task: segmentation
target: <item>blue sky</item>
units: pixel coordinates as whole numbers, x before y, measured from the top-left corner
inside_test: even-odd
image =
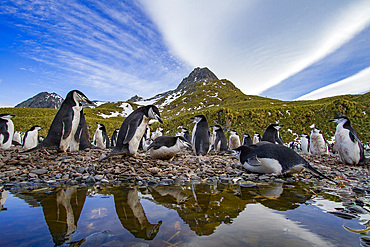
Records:
[[[174,88],[196,67],[208,67],[220,78],[228,79],[245,93],[286,100],[303,99],[312,99],[348,93],[365,93],[370,89],[370,1],[325,1],[227,0],[174,0],[106,1],[20,0],[8,1],[4,0],[0,6],[0,106],[12,106],[42,91],[55,92],[63,97],[72,89],[79,89],[92,100],[113,101],[124,101],[136,94],[146,98]]]

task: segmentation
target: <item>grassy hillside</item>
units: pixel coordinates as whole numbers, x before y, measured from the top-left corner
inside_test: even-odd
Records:
[[[310,134],[311,130],[310,126],[314,123],[318,127],[329,141],[335,133],[336,124],[327,121],[333,118],[335,113],[340,113],[349,117],[360,138],[365,142],[370,142],[370,120],[368,116],[370,104],[370,93],[362,95],[346,95],[327,98],[311,101],[285,101],[244,94],[228,80],[211,80],[195,84],[193,88],[185,93],[167,96],[161,99],[156,103],[160,108],[164,122],[162,126],[167,135],[175,135],[178,127],[182,126],[192,130],[194,124],[190,123],[190,117],[200,114],[206,115],[210,126],[218,123],[228,129],[236,130],[241,137],[243,133],[252,134],[256,132],[263,134],[265,128],[272,123],[279,123],[285,125],[280,131],[284,142],[292,141],[302,133]],[[0,113],[11,113],[17,115],[13,119],[16,130],[26,131],[35,124],[42,126],[41,135],[45,137],[57,110],[51,109],[0,108]],[[122,112],[121,102],[107,103],[93,109],[84,109],[91,138],[96,128],[96,122],[102,123],[106,126],[109,136],[113,133],[114,129],[119,128],[125,117],[104,118],[98,115],[102,113],[108,115],[113,112]],[[150,129],[155,130],[159,123],[154,123]],[[133,109],[137,109],[137,105],[131,104]]]

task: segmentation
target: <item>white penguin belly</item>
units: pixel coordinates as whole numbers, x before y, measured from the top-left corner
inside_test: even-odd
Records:
[[[2,143],[4,139],[4,136],[2,135],[0,135],[0,139],[1,139],[0,141],[1,145],[0,143],[0,148],[5,149],[9,149],[11,147],[14,133],[14,125],[12,121],[8,121],[7,123],[7,127],[9,135],[9,139],[3,144]]]
[[[180,148],[176,146],[170,147],[162,146],[162,147],[158,149],[153,149],[155,148],[150,149],[150,157],[154,159],[170,159],[176,155],[180,150]]]
[[[357,141],[353,142],[351,140],[349,137],[349,131],[342,130],[344,131],[338,131],[335,135],[335,140],[339,155],[343,163],[349,164],[351,165],[355,165],[359,162],[361,157],[360,154],[360,149]]]
[[[314,135],[313,138],[311,134],[311,138],[310,153],[313,155],[317,155],[328,154],[328,148],[324,140],[321,136],[317,135]]]
[[[64,139],[63,138],[64,133],[63,134],[62,132],[62,137],[59,148],[60,150],[65,152],[70,144],[77,130],[79,123],[80,119],[80,115],[81,107],[79,106],[73,106],[72,108],[74,113],[73,116],[71,130],[70,134]],[[63,127],[63,132],[64,132],[64,125]]]
[[[137,128],[134,135],[130,141],[129,142],[129,152],[131,155],[135,155],[136,154],[141,140],[146,130],[146,128],[148,125],[150,119],[148,117],[144,116],[143,115],[143,119],[141,123]]]
[[[243,165],[243,167],[249,171],[257,173],[271,174],[280,175],[282,174],[282,168],[280,164],[277,160],[268,158],[258,158],[261,164],[262,165],[251,165],[246,162]]]
[[[308,145],[308,141],[306,140],[302,140],[301,145],[302,153],[304,154],[308,154],[309,152]]]
[[[22,146],[26,149],[30,149],[36,147],[38,143],[38,134],[33,132],[29,132],[27,135],[27,137],[24,142],[24,146]]]
[[[101,130],[98,130],[95,132],[94,139],[96,143],[96,145],[95,143],[96,147],[103,149],[107,148],[106,147],[105,143],[104,142],[102,132]]]

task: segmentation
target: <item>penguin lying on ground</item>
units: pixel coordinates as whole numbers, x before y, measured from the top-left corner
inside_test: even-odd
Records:
[[[350,121],[347,117],[342,116],[334,119],[329,120],[329,122],[333,122],[337,123],[336,131],[335,136],[335,145],[336,147],[342,162],[346,164],[352,165],[356,165],[365,161],[366,159],[364,153],[364,148],[362,143],[355,131],[351,126]]]
[[[193,152],[197,155],[201,155],[199,154],[205,155],[209,152],[210,148],[210,135],[209,126],[205,116],[203,115],[198,115],[196,116],[191,118],[192,122],[195,123],[192,134],[192,142]]]
[[[228,150],[227,145],[227,140],[221,126],[219,125],[214,125],[213,127],[212,125],[213,131],[214,140],[213,145],[215,147],[213,147],[215,151],[226,151]]]
[[[320,130],[314,127],[313,127],[311,132],[310,141],[310,151],[311,155],[320,155],[327,154],[329,153],[328,148],[328,146],[326,141]]]
[[[105,126],[103,124],[96,122],[98,126],[95,132],[93,137],[93,141],[95,146],[102,149],[109,148],[109,138],[107,134]]]
[[[239,158],[239,160],[244,168],[251,172],[257,173],[268,174],[273,174],[277,175],[299,173],[303,171],[305,167],[306,168],[315,173],[331,181],[335,182],[311,166],[308,161],[307,161],[294,151],[291,149],[283,145],[268,143],[269,144],[246,146],[241,146],[235,149],[231,150],[232,154]]]
[[[163,123],[159,111],[157,107],[153,105],[148,105],[139,108],[132,112],[124,121],[121,126],[118,134],[117,143],[116,147],[112,150],[110,154],[103,158],[99,160],[99,162],[104,160],[114,155],[120,154],[125,155],[137,156],[137,151],[141,140],[151,119],[157,120],[161,123]]]
[[[0,149],[8,149],[11,147],[14,133],[14,125],[12,120],[10,119],[16,115],[4,113],[6,114],[0,114]]]
[[[24,138],[23,139],[23,143],[22,147],[25,149],[29,149],[34,148],[38,145],[38,131],[43,128],[35,124],[35,126],[31,127],[25,134]]]
[[[150,157],[154,159],[158,159],[167,160],[173,158],[182,148],[191,147],[191,145],[184,137],[180,136],[174,136],[176,137],[168,136],[161,136],[157,138],[149,145],[150,146],[146,149],[150,150]]]
[[[284,144],[278,132],[281,127],[283,127],[283,125],[276,124],[272,124],[268,126],[263,135],[261,141],[267,141],[272,143],[277,144],[283,145]]]
[[[236,131],[232,130],[230,130],[229,144],[229,148],[230,150],[238,147],[241,145],[239,136],[238,135]]]
[[[85,102],[89,104],[94,105],[83,93],[77,90],[71,90],[67,95],[55,117],[50,127],[47,135],[45,139],[36,147],[27,151],[27,152],[35,150],[41,148],[57,148],[61,152],[66,152],[79,126],[82,106],[81,106],[80,102]]]

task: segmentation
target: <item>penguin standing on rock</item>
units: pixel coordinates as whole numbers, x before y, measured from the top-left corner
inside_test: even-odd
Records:
[[[217,151],[226,151],[228,150],[227,145],[227,140],[221,126],[219,125],[214,125],[213,127],[212,125],[213,131],[214,141],[213,146],[214,144],[214,150]]]
[[[302,134],[301,137],[301,146],[302,154],[309,154],[310,152],[310,139],[309,135],[306,134]]]
[[[328,154],[328,146],[326,141],[320,130],[314,127],[313,127],[311,132],[310,141],[310,154],[313,155],[319,155]]]
[[[35,148],[38,144],[38,131],[43,128],[35,124],[35,126],[31,127],[25,134],[23,141],[23,145],[22,145],[24,149],[28,149]]]
[[[0,149],[8,149],[11,147],[14,133],[14,125],[12,120],[10,119],[16,115],[4,113],[6,114],[0,114]]]
[[[241,145],[240,139],[236,131],[232,130],[230,131],[229,144],[229,148],[230,150],[238,147]]]
[[[22,140],[22,135],[20,131],[15,131],[13,137],[13,139],[12,144],[16,146],[22,146],[23,141]]]
[[[141,140],[151,119],[159,121],[160,123],[164,123],[163,122],[160,116],[160,113],[157,107],[153,105],[148,105],[139,108],[132,112],[124,121],[121,126],[118,134],[117,143],[116,147],[112,150],[110,154],[103,158],[99,160],[99,162],[104,160],[114,155],[119,154],[126,155],[137,156],[137,151]]]
[[[283,145],[284,144],[280,136],[279,131],[280,128],[284,126],[283,125],[275,124],[270,124],[265,131],[261,140],[262,141],[267,141],[272,143],[277,144]]]
[[[78,128],[80,122],[81,112],[82,107],[80,102],[85,102],[89,104],[94,105],[83,93],[77,90],[71,90],[67,95],[55,117],[49,129],[48,133],[46,137],[36,148],[29,150],[30,151],[41,148],[56,148],[62,152],[66,152]]]
[[[306,168],[320,176],[325,178],[331,181],[335,182],[311,166],[308,161],[307,161],[293,150],[283,145],[268,143],[256,146],[257,145],[248,146],[241,146],[237,148],[232,150],[232,154],[239,158],[239,160],[244,168],[251,172],[257,173],[268,174],[273,174],[277,175],[288,174],[300,173]]]
[[[261,137],[259,133],[254,133],[253,140],[253,144],[255,144],[261,141]]]
[[[94,134],[93,138],[93,142],[95,146],[102,149],[109,148],[109,138],[107,134],[106,129],[104,125],[97,122],[96,122],[98,126]]]
[[[111,147],[115,147],[117,142],[118,135],[119,129],[115,129],[111,137],[111,141],[110,145]]]
[[[180,136],[174,136],[176,137],[168,136],[161,136],[157,138],[149,145],[148,150],[150,150],[150,157],[154,159],[157,159],[168,160],[174,157],[182,148],[191,147],[191,145],[184,137]]]
[[[253,144],[253,140],[252,139],[248,133],[245,133],[243,136],[243,140],[242,145],[247,146],[251,145]]]
[[[350,121],[347,117],[341,116],[334,119],[329,120],[329,122],[333,122],[337,123],[336,131],[335,136],[335,145],[337,149],[342,162],[346,164],[352,165],[356,165],[365,161],[366,159],[364,155],[364,148],[362,143],[355,131],[351,126]]]
[[[210,146],[210,135],[209,126],[206,117],[203,115],[198,115],[196,116],[191,118],[192,122],[195,123],[192,134],[192,143],[193,151],[197,156],[201,154],[201,155],[205,155],[209,152]]]

